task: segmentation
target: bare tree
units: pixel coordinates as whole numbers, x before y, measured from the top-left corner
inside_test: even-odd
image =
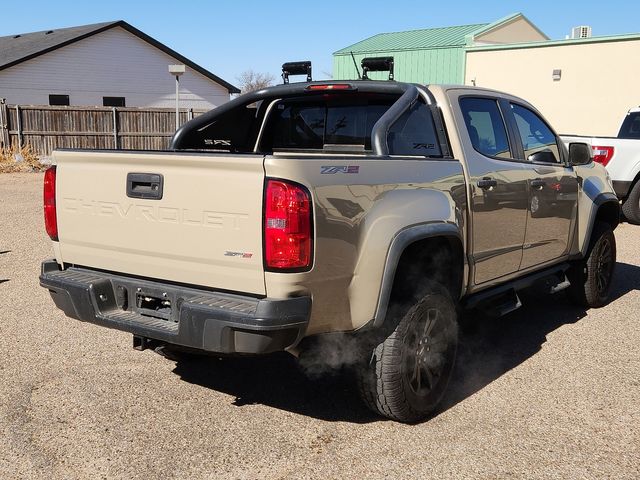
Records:
[[[246,93],[264,88],[273,85],[275,78],[272,74],[256,72],[250,69],[243,72],[240,76],[236,77],[240,85],[241,92]]]

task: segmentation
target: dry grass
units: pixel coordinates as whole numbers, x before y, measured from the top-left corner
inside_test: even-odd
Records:
[[[39,158],[35,151],[34,151],[29,144],[20,148],[13,146],[0,149],[0,173],[27,172],[37,172],[45,170],[47,166],[40,163]],[[21,156],[22,160],[20,161],[16,161],[16,156]]]

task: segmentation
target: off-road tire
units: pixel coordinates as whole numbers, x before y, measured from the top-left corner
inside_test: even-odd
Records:
[[[615,238],[611,226],[605,222],[597,221],[594,225],[590,242],[586,257],[574,263],[568,272],[568,277],[571,284],[567,292],[572,302],[579,306],[590,308],[596,308],[604,306],[608,301],[616,260],[616,247]]]
[[[622,211],[624,216],[629,223],[636,225],[640,225],[640,180],[635,183],[635,184],[629,193],[628,197],[623,201],[622,206]]]
[[[369,344],[364,360],[356,373],[361,396],[365,404],[374,412],[394,420],[407,423],[414,423],[427,417],[436,407],[442,398],[447,386],[454,366],[457,346],[458,331],[456,309],[450,296],[444,287],[435,285],[430,287],[427,294],[408,309],[392,331]]]

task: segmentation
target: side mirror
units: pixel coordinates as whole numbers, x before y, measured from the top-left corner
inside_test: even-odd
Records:
[[[558,160],[554,154],[551,150],[546,149],[535,152],[531,154],[527,157],[528,161],[534,163],[558,163]]]
[[[586,165],[592,162],[592,149],[588,144],[584,143],[570,143],[569,146],[569,163],[574,166]]]

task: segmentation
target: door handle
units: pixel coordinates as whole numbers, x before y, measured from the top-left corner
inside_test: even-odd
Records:
[[[127,177],[126,190],[127,196],[130,198],[137,198],[153,200],[160,200],[163,196],[163,176],[160,174],[138,173],[128,173]]]
[[[483,178],[477,181],[477,186],[482,189],[485,190],[497,186],[497,182],[496,180],[489,177],[483,177]]]
[[[545,185],[545,181],[541,179],[535,179],[530,182],[531,187],[536,189],[541,190],[543,189]]]

